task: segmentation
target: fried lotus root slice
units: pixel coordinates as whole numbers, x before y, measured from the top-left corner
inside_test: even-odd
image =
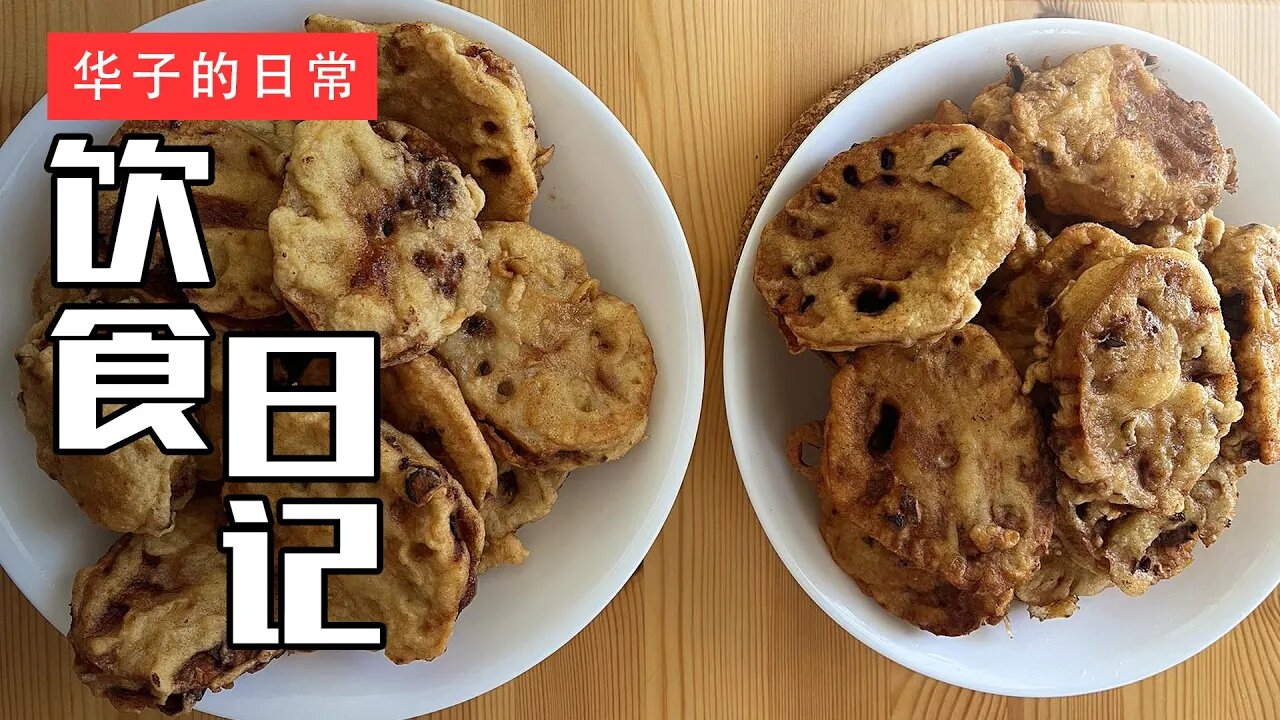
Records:
[[[382,366],[404,362],[425,353],[458,328],[464,319],[482,308],[492,250],[483,243],[474,217],[483,200],[473,181],[464,177],[439,145],[417,129],[396,122],[310,121],[298,124],[280,206],[269,217],[276,283],[291,312],[306,326],[323,331],[370,330],[380,332]]]
[[[1217,293],[1207,271],[1194,256],[1179,250],[1141,247],[1122,257],[1106,260],[1085,271],[1049,308],[1039,333],[1038,361],[1027,372],[1028,387],[1037,382],[1049,387],[1057,408],[1053,415],[1049,442],[1066,477],[1059,482],[1059,494],[1072,505],[1098,500],[1171,515],[1181,511],[1185,494],[1219,454],[1220,441],[1243,411],[1235,398],[1237,383]]]
[[[1232,353],[1239,381],[1239,396],[1244,408],[1244,416],[1223,441],[1223,452],[1241,461],[1258,460],[1268,464],[1280,461],[1280,300],[1276,297],[1280,283],[1280,232],[1271,227],[1256,224],[1228,228],[1218,246],[1206,253],[1203,258],[1221,298],[1224,319],[1232,344]]]
[[[1075,506],[1065,505],[1060,517],[1063,525],[1077,542],[1083,544],[1119,588],[1128,595],[1141,595],[1155,583],[1175,576],[1191,564],[1196,541],[1209,546],[1229,524],[1234,514],[1237,496],[1237,481],[1244,473],[1244,464],[1219,457],[1195,484],[1185,498],[1183,510],[1169,515],[1096,500]]]
[[[1027,166],[1028,192],[1038,194],[1051,213],[1132,227],[1149,222],[1179,223],[1194,220],[1217,205],[1224,191],[1235,191],[1235,158],[1221,143],[1211,115],[1203,103],[1184,100],[1151,73],[1154,56],[1119,44],[1072,54],[1058,66],[1036,71],[1008,55],[1009,73],[1005,81],[987,88],[974,100],[969,117],[979,127],[1005,141]]]
[[[1098,224],[1086,223],[1069,226],[1043,248],[1035,259],[1024,264],[1021,271],[1011,271],[1012,276],[1004,286],[984,298],[984,304],[976,322],[988,330],[1012,359],[1021,375],[1035,360],[1036,332],[1048,309],[1062,291],[1086,269],[1103,260],[1122,256],[1134,250],[1135,246],[1125,238]]]
[[[474,597],[477,565],[484,543],[483,520],[460,485],[411,437],[382,422],[380,434],[380,478],[374,482],[227,483],[225,494],[249,493],[265,495],[273,508],[279,498],[378,498],[383,504],[383,571],[375,575],[334,574],[328,578],[328,619],[333,622],[374,621],[386,625],[386,657],[398,664],[434,659],[444,652],[458,615]],[[326,413],[294,412],[274,415],[275,451],[287,455],[312,455],[326,453],[330,427]],[[275,547],[332,547],[332,528],[319,525],[285,525],[275,524]]]
[[[434,457],[440,460],[464,489],[477,508],[485,511],[498,486],[498,471],[492,454],[478,425],[472,416],[456,380],[434,356],[424,355],[411,361],[385,369],[381,374],[381,410],[383,419],[414,438]]]
[[[841,569],[854,580],[862,591],[888,612],[909,623],[936,635],[959,636],[969,634],[985,624],[994,624],[1005,615],[1013,594],[1009,588],[994,594],[960,590],[934,571],[913,567],[883,546],[854,523],[843,517],[828,504],[823,503],[819,529],[833,559]]]
[[[378,36],[379,113],[383,118],[400,121],[419,128],[440,142],[484,191],[486,201],[480,215],[481,220],[527,221],[545,166],[552,156],[553,148],[539,148],[533,114],[522,79],[515,67],[488,47],[448,29],[425,22],[370,24],[315,14],[306,19],[307,32],[375,32]]]
[[[833,380],[818,493],[880,544],[915,567],[933,570],[959,589],[998,594],[1022,582],[1034,572],[1049,543],[1052,527],[1052,478],[1039,419],[1025,395],[1013,366],[987,332],[971,324],[931,345],[910,347],[878,346],[855,352]]]
[[[569,473],[562,471],[543,471],[503,466],[499,468],[496,496],[483,509],[486,539],[485,551],[481,561],[481,572],[503,564],[521,564],[529,552],[516,536],[517,529],[548,516],[556,501],[559,490]]]
[[[964,325],[980,308],[975,292],[1008,255],[1025,220],[1021,165],[1004,144],[971,126],[926,124],[860,144],[833,158],[764,228],[755,261],[754,281],[793,353],[805,350],[845,351],[876,343],[930,341]]]
[[[193,495],[196,483],[192,456],[164,454],[150,436],[143,437],[104,455],[57,455],[53,449],[53,347],[44,335],[57,310],[50,312],[30,329],[23,343],[15,352],[18,369],[19,392],[17,400],[23,412],[27,429],[34,438],[37,465],[62,487],[92,522],[111,531],[161,535],[171,529],[175,514]],[[120,405],[105,405],[104,411],[113,412]]]
[[[620,458],[644,437],[656,370],[652,347],[635,307],[600,289],[598,281],[590,277],[580,251],[523,223],[484,223],[485,238],[499,246],[501,254],[485,297],[485,311],[468,319],[460,330],[441,344],[436,353],[456,378],[499,463],[530,469],[563,471]]]
[[[1078,606],[1079,598],[1098,594],[1112,586],[1111,578],[1103,571],[1099,570],[1091,556],[1064,540],[1055,532],[1048,551],[1035,573],[1015,589],[1015,598],[1027,604],[1030,616],[1039,620],[1066,618],[1074,614]]]
[[[119,128],[111,142],[118,145],[127,133],[159,134],[167,145],[199,145],[212,147],[215,159],[214,181],[211,185],[193,186],[191,190],[215,280],[211,288],[183,288],[186,297],[207,312],[239,318],[263,318],[283,314],[285,310],[274,291],[271,262],[272,252],[267,230],[268,219],[279,199],[284,178],[284,153],[278,143],[273,143],[232,122],[216,121],[127,121]]]
[[[1006,589],[994,595],[960,591],[936,572],[913,567],[881,545],[839,513],[825,498],[821,498],[819,530],[835,563],[857,583],[861,591],[890,613],[911,624],[938,635],[951,636],[965,635],[1004,616],[1012,593]],[[825,444],[822,422],[810,422],[795,428],[786,440],[786,453],[790,464],[823,494],[820,463],[809,460],[807,455],[815,449],[820,455]]]
[[[75,651],[75,671],[97,696],[106,698],[119,709],[137,712],[151,707],[172,715],[189,711],[205,692],[226,689],[241,675],[258,670],[280,653],[276,651],[238,650],[226,646],[226,558],[218,549],[217,530],[223,523],[219,499],[201,496],[190,503],[179,513],[173,531],[159,537],[128,534],[118,540],[97,563],[78,572],[72,588],[70,641]]]

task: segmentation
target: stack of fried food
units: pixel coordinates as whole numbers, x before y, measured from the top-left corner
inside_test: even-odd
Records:
[[[379,497],[384,506],[384,571],[377,575],[336,575],[329,580],[329,621],[380,621],[387,626],[386,655],[397,664],[432,659],[444,652],[458,615],[474,597],[477,575],[497,565],[522,563],[528,553],[516,530],[548,514],[570,470],[618,459],[644,438],[656,370],[650,341],[634,307],[602,289],[577,249],[532,227],[527,219],[552,149],[540,147],[523,83],[514,66],[482,44],[426,22],[372,25],[317,15],[306,20],[307,32],[372,32],[378,35],[379,122],[126,122],[112,141],[140,132],[161,134],[169,144],[212,145],[217,181],[192,190],[217,282],[211,288],[177,290],[158,251],[143,290],[52,288],[47,265],[32,292],[36,322],[17,354],[26,426],[36,438],[38,465],[63,486],[94,523],[125,534],[96,565],[79,572],[74,585],[71,634],[78,672],[94,691],[127,710],[154,707],[176,714],[279,654],[228,649],[225,640],[226,560],[216,547],[223,493],[250,492],[277,497]],[[222,333],[251,328],[379,331],[381,338],[380,479],[374,483],[222,483]],[[61,302],[187,302],[204,309],[218,335],[212,348],[211,399],[196,416],[216,450],[205,456],[167,456],[147,437],[101,457],[52,453],[52,348],[44,335]],[[274,415],[275,446],[295,456],[328,452],[328,415],[290,412]],[[275,546],[331,546],[333,534],[325,527],[276,526]],[[333,368],[319,362],[271,368],[277,382],[325,385]],[[115,208],[115,193],[102,193],[99,230],[105,237]]]
[[[1227,226],[1212,213],[1223,195],[1236,189],[1235,157],[1222,143],[1207,107],[1183,99],[1152,74],[1155,58],[1127,46],[1089,49],[1036,71],[1010,55],[1007,78],[983,90],[967,113],[943,100],[933,121],[857,145],[836,157],[765,227],[756,259],[755,282],[792,352],[817,351],[835,369],[826,421],[800,427],[786,441],[790,461],[818,489],[821,533],[838,565],[877,603],[906,621],[939,635],[962,635],[1002,619],[1016,597],[1039,619],[1068,617],[1080,598],[1114,586],[1133,596],[1187,568],[1197,544],[1209,546],[1230,523],[1246,462],[1280,460],[1280,304],[1280,233],[1265,225]]]

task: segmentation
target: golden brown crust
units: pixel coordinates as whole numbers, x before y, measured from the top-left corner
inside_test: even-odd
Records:
[[[381,410],[383,419],[418,440],[431,455],[440,460],[465,490],[477,509],[485,510],[498,488],[497,466],[480,428],[471,414],[456,380],[434,356],[424,355],[409,362],[385,369],[381,374]]]
[[[1145,223],[1135,228],[1114,228],[1133,242],[1154,247],[1173,247],[1194,253],[1202,252],[1216,246],[1221,241],[1226,225],[1214,215],[1212,210],[1190,221],[1176,223],[1156,222]]]
[[[958,636],[972,632],[984,624],[993,624],[1004,616],[1012,595],[1012,589],[1002,588],[992,593],[959,590],[937,572],[912,566],[861,530],[850,518],[839,512],[825,495],[820,462],[810,462],[805,458],[806,447],[822,454],[825,444],[822,422],[810,422],[796,428],[789,434],[786,445],[788,460],[799,473],[816,486],[820,496],[819,530],[835,563],[855,581],[861,590],[887,611],[905,621],[937,635]]]
[[[1154,221],[1169,223],[1188,222],[1215,207],[1225,190],[1234,190],[1234,156],[1221,145],[1211,114],[1202,103],[1183,100],[1147,69],[1156,60],[1143,52],[1120,44],[1072,54],[1058,66],[1036,71],[1009,55],[1010,72],[1005,81],[989,87],[974,101],[969,118],[979,126],[1006,141],[1027,166],[1029,192],[1040,195],[1049,212],[1131,227]]]
[[[1225,439],[1223,452],[1241,461],[1258,460],[1269,464],[1280,460],[1280,299],[1276,296],[1280,282],[1280,232],[1268,226],[1255,224],[1228,228],[1218,245],[1204,254],[1203,258],[1221,297],[1224,321],[1232,342],[1232,353],[1239,380],[1239,395],[1245,414]]]
[[[161,537],[127,535],[118,540],[97,563],[77,573],[72,592],[70,641],[75,651],[75,671],[97,696],[108,698],[118,709],[136,711],[154,707],[170,715],[185,712],[207,692],[229,688],[235,679],[247,672],[255,672],[280,653],[276,651],[237,650],[226,647],[226,557],[217,549],[217,531],[223,522],[219,500],[206,497],[193,500],[179,515],[173,531]]]
[[[1244,464],[1218,458],[1185,496],[1182,510],[1169,514],[1103,502],[1091,502],[1075,505],[1063,502],[1059,516],[1059,528],[1064,535],[1094,558],[1095,564],[1127,595],[1141,595],[1155,583],[1175,576],[1191,564],[1196,541],[1210,546],[1233,518],[1237,495],[1236,482],[1244,473]]]
[[[458,616],[474,597],[477,567],[484,542],[483,520],[459,484],[415,440],[383,422],[380,437],[380,479],[371,483],[333,482],[228,483],[223,490],[227,494],[250,492],[265,495],[273,507],[279,498],[378,498],[383,504],[383,571],[375,575],[334,574],[328,578],[328,619],[334,622],[375,621],[386,625],[386,657],[398,664],[434,659],[444,652]],[[301,455],[322,453],[330,437],[327,413],[290,413],[274,415],[275,446],[281,454]],[[332,527],[316,525],[275,525],[276,547],[332,547]]]
[[[496,495],[484,509],[486,540],[485,552],[481,559],[480,573],[501,564],[521,564],[528,552],[516,536],[516,531],[527,524],[538,521],[550,513],[558,497],[558,492],[569,473],[561,471],[542,471],[504,466],[499,467]]]
[[[601,290],[597,281],[590,277],[580,251],[522,223],[484,223],[485,239],[501,249],[485,299],[485,311],[468,319],[460,330],[440,345],[435,352],[455,376],[498,461],[523,468],[562,471],[619,458],[644,437],[656,369],[651,345],[635,307]]]
[[[1028,604],[1028,612],[1033,618],[1044,620],[1070,617],[1077,610],[1079,597],[1096,595],[1112,585],[1109,575],[1097,568],[1093,559],[1070,541],[1064,539],[1055,531],[1048,551],[1036,572],[1015,589],[1015,598]]]
[[[30,329],[23,343],[15,352],[18,369],[19,391],[17,401],[23,412],[27,430],[33,435],[38,466],[59,484],[95,524],[113,531],[157,535],[167,532],[172,526],[174,515],[193,495],[196,485],[192,456],[162,453],[151,437],[144,437],[104,455],[64,455],[53,452],[53,348],[44,335],[56,311],[52,311]],[[91,301],[98,299],[95,293],[85,297]],[[107,405],[108,412],[120,406]]]
[[[1098,224],[1085,223],[1067,227],[1048,243],[1040,246],[1034,260],[1021,263],[1021,270],[1016,270],[1017,263],[1007,260],[1002,269],[1005,281],[1002,286],[984,288],[982,310],[975,322],[987,329],[1010,356],[1021,375],[1035,361],[1036,331],[1050,306],[1062,291],[1086,269],[1103,260],[1123,255],[1135,249],[1134,245],[1116,233]]]
[[[482,308],[492,249],[483,243],[475,218],[480,203],[474,183],[464,178],[439,145],[416,129],[396,122],[310,121],[297,125],[283,194],[269,221],[276,283],[291,312],[306,326],[319,330],[372,330],[380,333],[383,366],[404,362],[425,353],[460,326],[463,319]]]
[[[959,590],[934,571],[912,567],[824,503],[819,529],[833,559],[858,585],[863,592],[892,614],[935,635],[958,636],[969,634],[985,624],[994,624],[1004,617],[1013,594],[1010,588],[996,594]]]
[[[1169,515],[1181,511],[1185,494],[1219,454],[1219,442],[1242,412],[1235,396],[1237,384],[1217,294],[1207,271],[1194,256],[1179,250],[1140,247],[1121,257],[1105,260],[1086,270],[1050,307],[1039,333],[1038,362],[1028,370],[1028,385],[1037,382],[1051,386],[1057,405],[1049,438],[1065,477],[1059,484],[1059,493],[1071,506],[1093,501],[1119,504]]]
[[[1052,528],[1052,469],[1047,460],[1039,418],[1020,389],[1020,380],[1011,363],[986,331],[971,324],[934,344],[909,347],[877,346],[854,352],[832,381],[831,409],[826,422],[820,495],[888,550],[919,568],[933,570],[960,589],[999,594],[1028,578],[1047,548]]]
[[[843,351],[881,342],[907,343],[933,339],[964,324],[980,308],[975,292],[1008,253],[1024,220],[1021,166],[1002,143],[968,125],[919,125],[897,134],[873,139],[836,156],[764,229],[755,262],[755,282],[793,353],[807,349]]]
[[[376,32],[379,40],[379,114],[386,119],[397,120],[419,128],[443,144],[465,173],[475,178],[487,198],[480,215],[481,220],[527,221],[541,178],[542,169],[552,156],[552,148],[539,148],[534,120],[521,77],[513,65],[486,46],[443,27],[424,22],[369,24],[316,14],[305,19],[307,32]]]

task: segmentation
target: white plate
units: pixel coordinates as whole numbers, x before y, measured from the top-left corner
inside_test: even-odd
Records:
[[[1158,75],[1183,96],[1204,101],[1213,112],[1225,142],[1237,149],[1241,190],[1222,204],[1219,214],[1229,222],[1280,222],[1274,189],[1280,182],[1280,119],[1244,85],[1210,61],[1166,39],[1126,27],[1097,22],[1053,18],[999,24],[961,33],[919,50],[874,76],[834,109],[795,152],[764,203],[745,248],[729,305],[725,343],[725,391],[729,425],[741,474],[757,514],[777,553],[812,599],[843,628],[880,653],[916,671],[950,683],[982,691],[1019,696],[1062,696],[1102,690],[1136,681],[1175,665],[1203,649],[1236,625],[1275,588],[1280,577],[1280,472],[1254,465],[1241,483],[1241,502],[1233,526],[1211,549],[1197,549],[1197,560],[1187,571],[1136,599],[1112,591],[1084,600],[1073,618],[1043,623],[1030,620],[1020,604],[1011,611],[1012,638],[998,625],[963,638],[939,638],[906,625],[878,607],[833,563],[817,531],[815,493],[789,468],[782,451],[784,436],[797,424],[825,416],[830,375],[814,356],[789,356],[754,287],[751,273],[761,228],[833,156],[857,142],[927,119],[939,98],[950,97],[966,108],[980,89],[1004,76],[1004,56],[1011,51],[1033,64],[1099,45],[1124,42],[1159,56]]]
[[[516,677],[566,643],[610,601],[638,566],[668,515],[689,460],[701,402],[704,363],[702,318],[694,269],[678,219],[654,171],[633,139],[603,104],[572,75],[533,46],[492,23],[452,7],[423,0],[272,0],[210,0],[167,15],[143,26],[146,31],[298,31],[306,14],[320,12],[374,21],[426,19],[487,43],[520,68],[535,112],[542,141],[558,146],[533,212],[532,224],[581,248],[604,287],[637,305],[650,333],[659,370],[647,440],[620,462],[572,474],[551,517],[520,532],[532,555],[521,567],[498,569],[481,577],[475,601],[463,612],[447,653],[433,662],[396,667],[378,653],[331,651],[288,657],[236,682],[233,691],[207,695],[199,709],[231,718],[402,718],[440,709],[482,694]],[[0,363],[0,387],[9,388],[10,402],[0,403],[0,456],[8,467],[0,481],[0,561],[21,590],[54,625],[66,632],[71,581],[76,570],[95,561],[113,538],[90,525],[64,493],[35,467],[32,445],[13,399],[17,385],[14,362]],[[116,127],[112,122],[48,122],[43,99],[22,121],[0,151],[0,221],[4,222],[5,262],[0,265],[0,287],[7,288],[0,318],[0,345],[16,347],[30,323],[28,287],[48,252],[49,180],[41,167],[54,131],[88,131],[104,142]]]

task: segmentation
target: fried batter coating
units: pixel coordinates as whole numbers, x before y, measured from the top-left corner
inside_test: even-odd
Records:
[[[832,383],[830,411],[826,421],[820,492],[838,512],[912,567],[935,571],[958,588],[997,596],[1031,576],[1047,548],[1052,530],[1052,472],[1039,419],[1023,392],[1015,369],[987,332],[971,324],[930,345],[908,347],[876,346],[853,353]]]
[[[1203,103],[1185,101],[1149,71],[1156,58],[1124,45],[1111,45],[1070,55],[1058,66],[1036,71],[1008,55],[1010,72],[1005,81],[987,88],[973,103],[969,117],[975,124],[1007,143],[1027,167],[1029,193],[1039,194],[1050,213],[1133,227],[1147,222],[1186,223],[1216,207],[1224,191],[1235,191],[1235,161],[1232,152],[1222,146],[1211,115]]]
[[[568,474],[563,471],[543,471],[503,466],[499,468],[497,494],[483,510],[486,538],[485,552],[481,560],[480,573],[502,564],[522,564],[528,552],[516,535],[516,531],[523,526],[541,519],[550,513],[557,499],[559,490]]]
[[[1009,269],[1010,277],[1002,288],[995,289],[984,297],[984,304],[976,322],[989,331],[1014,362],[1019,374],[1023,373],[1035,361],[1036,331],[1050,306],[1062,291],[1086,269],[1103,260],[1124,255],[1134,250],[1135,246],[1123,237],[1100,225],[1085,223],[1068,227],[1043,247],[1033,261],[1024,263],[1020,271]]]
[[[1012,249],[1001,264],[990,276],[979,292],[979,297],[985,310],[989,297],[1004,289],[1013,278],[1026,271],[1028,267],[1038,259],[1052,239],[1051,235],[1029,218],[1016,237]]]
[[[1218,245],[1204,254],[1203,258],[1221,298],[1224,321],[1232,343],[1232,353],[1239,380],[1239,396],[1244,408],[1244,418],[1236,424],[1223,442],[1223,453],[1242,461],[1257,460],[1270,464],[1280,460],[1280,301],[1277,297],[1277,288],[1280,284],[1280,232],[1269,226],[1254,224],[1241,227],[1229,227]]]
[[[1074,614],[1080,597],[1095,595],[1112,586],[1111,578],[1104,572],[1099,570],[1091,557],[1055,532],[1051,541],[1049,550],[1035,573],[1015,589],[1016,599],[1027,603],[1030,616],[1040,620],[1067,618]]]
[[[227,483],[224,492],[266,494],[273,507],[279,498],[379,498],[383,504],[383,571],[376,575],[332,574],[328,580],[328,620],[335,622],[374,621],[386,625],[386,656],[397,664],[434,659],[444,652],[458,615],[474,597],[477,565],[484,545],[484,522],[459,483],[411,437],[382,422],[380,440],[381,477],[375,482],[311,482]],[[276,413],[273,428],[276,452],[289,455],[320,454],[328,450],[329,422],[325,413]],[[331,526],[275,524],[275,547],[327,547],[333,544]]]
[[[383,366],[404,362],[425,353],[460,326],[462,320],[481,309],[493,249],[483,243],[474,217],[482,201],[474,182],[463,177],[442,148],[423,133],[402,123],[384,122],[373,125],[359,121],[309,121],[298,124],[280,207],[271,214],[270,233],[275,255],[274,268],[279,291],[303,324],[318,330],[372,330],[380,333]]]
[[[475,506],[483,511],[493,498],[498,485],[498,470],[492,454],[477,423],[471,414],[456,380],[434,356],[424,355],[406,363],[385,369],[381,374],[381,410],[383,419],[414,438],[434,457],[438,459],[465,490]]]
[[[1183,511],[1183,497],[1218,455],[1220,440],[1243,412],[1235,397],[1237,384],[1217,294],[1207,271],[1193,256],[1180,250],[1139,247],[1126,255],[1104,261],[1086,270],[1049,308],[1039,333],[1038,361],[1027,371],[1028,387],[1037,382],[1049,386],[1057,401],[1049,442],[1066,477],[1059,482],[1059,495],[1072,506],[1095,500],[1170,515]]]
[[[193,500],[178,514],[174,529],[162,537],[127,535],[118,540],[97,563],[77,573],[72,592],[70,642],[75,650],[75,671],[94,693],[122,710],[137,711],[153,707],[173,716],[187,711],[207,692],[228,689],[240,675],[258,670],[280,653],[276,651],[236,650],[226,645],[226,557],[217,549],[217,530],[222,524],[221,504],[216,498],[204,497]]]
[[[975,292],[1008,255],[1025,221],[1022,166],[1004,144],[971,126],[926,124],[857,145],[833,158],[765,227],[755,261],[754,281],[793,353],[805,350],[845,351],[882,342],[905,344],[935,339],[964,325],[980,308]]]
[[[838,566],[856,582],[861,590],[892,614],[911,624],[938,635],[953,636],[968,634],[984,624],[997,622],[1005,614],[1012,595],[1012,589],[1003,588],[993,594],[959,590],[936,572],[914,567],[884,547],[836,510],[824,493],[820,464],[806,462],[803,449],[807,446],[821,452],[824,446],[822,422],[810,422],[792,431],[787,440],[787,455],[792,466],[818,489],[821,505],[819,530]]]
[[[994,624],[1004,617],[1014,592],[1009,588],[995,595],[982,592],[960,590],[945,580],[939,572],[914,567],[884,547],[855,524],[844,518],[829,505],[824,504],[821,513],[820,532],[838,566],[856,582],[862,591],[888,612],[935,635],[958,636],[969,634],[985,624]]]
[[[1193,253],[1199,253],[1215,247],[1221,242],[1226,225],[1211,211],[1188,222],[1176,223],[1153,222],[1144,224],[1134,228],[1115,228],[1121,233],[1136,243],[1158,248],[1165,247],[1174,247]]]
[[[273,143],[235,123],[216,121],[127,121],[118,129],[110,143],[119,144],[127,133],[160,134],[167,145],[204,145],[212,147],[215,155],[214,181],[211,185],[191,187],[215,280],[211,288],[183,288],[187,298],[205,311],[240,318],[264,318],[282,314],[284,309],[274,291],[271,264],[271,245],[267,231],[268,218],[279,200],[284,176],[284,154],[277,143]],[[113,205],[102,210],[113,212]]]
[[[22,345],[15,350],[20,390],[17,400],[24,414],[26,426],[34,439],[38,466],[61,485],[92,522],[109,530],[159,536],[171,529],[175,513],[185,505],[194,492],[196,484],[192,456],[164,454],[148,435],[104,455],[58,455],[53,450],[53,346],[44,336],[57,311],[51,311],[30,329]],[[112,412],[120,405],[106,405],[103,411]],[[85,299],[96,300],[96,294]]]
[[[1236,482],[1244,472],[1244,464],[1220,458],[1213,463],[1185,497],[1183,509],[1170,515],[1106,502],[1089,502],[1073,506],[1065,504],[1059,517],[1065,533],[1084,546],[1116,585],[1128,595],[1141,595],[1155,583],[1173,577],[1190,565],[1196,540],[1210,546],[1233,517],[1237,495]]]
[[[552,156],[553,148],[539,148],[533,114],[517,68],[483,44],[464,37],[449,29],[425,22],[369,24],[317,14],[306,18],[306,32],[374,32],[378,34],[379,61],[379,113],[383,119],[397,120],[419,128],[443,144],[465,173],[475,178],[487,198],[480,215],[480,220],[527,221],[545,166]]]
[[[580,251],[523,223],[484,223],[483,233],[502,250],[484,300],[485,311],[470,318],[435,351],[455,377],[498,462],[521,468],[564,471],[620,458],[644,437],[656,371],[652,347],[635,307],[600,289],[598,281],[590,277]]]

